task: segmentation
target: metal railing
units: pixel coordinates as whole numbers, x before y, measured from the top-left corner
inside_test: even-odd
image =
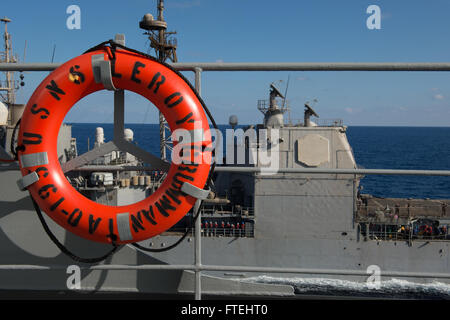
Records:
[[[359,63],[346,62],[342,63],[328,62],[314,62],[304,63],[298,62],[276,63],[269,62],[265,63],[172,63],[171,65],[176,69],[180,71],[236,71],[450,71],[450,63],[445,62],[423,63],[425,62],[405,63],[392,62],[374,63],[369,63],[365,62]],[[0,71],[52,71],[61,65],[61,63],[0,63]]]
[[[450,63],[322,63],[317,63],[175,63],[171,66],[180,71],[193,71],[195,75],[195,88],[201,96],[201,72],[206,71],[450,71]],[[201,299],[202,294],[201,287],[201,277],[202,271],[230,271],[298,274],[335,275],[368,276],[365,270],[308,269],[302,268],[292,268],[237,266],[203,265],[201,261],[201,216],[196,220],[195,237],[195,263],[188,265],[99,265],[87,267],[83,265],[82,269],[93,270],[191,270],[195,272],[195,299]],[[401,170],[379,169],[323,169],[286,168],[276,171],[282,173],[300,173],[315,174],[324,173],[353,175],[356,179],[356,175],[367,174],[412,175],[431,175],[450,176],[450,170]],[[61,65],[57,63],[0,63],[0,71],[52,71]],[[450,273],[426,273],[383,271],[382,275],[390,277],[410,277],[450,279]],[[5,265],[0,265],[0,270],[38,270],[63,269],[67,266]],[[251,167],[218,167],[215,171],[244,172],[261,172],[261,168]],[[195,212],[201,204],[198,200],[193,208]]]
[[[252,228],[239,227],[237,228],[231,226],[225,227],[220,227],[211,226],[213,227],[206,226],[202,226],[201,233],[202,237],[213,237],[242,238],[240,237],[253,238],[254,236],[254,229]],[[169,229],[161,235],[172,235],[175,233],[183,234],[187,231],[189,236],[195,236],[195,229],[191,229],[189,232],[189,229],[184,227],[177,227]]]
[[[314,121],[313,121],[317,126],[322,127],[343,127],[343,120],[341,119],[314,119]],[[289,124],[291,124],[297,126],[304,126],[304,119],[299,119],[293,118],[295,119],[289,119]]]
[[[399,241],[408,241],[410,244],[413,240],[436,241],[450,240],[450,236],[448,232],[449,224],[445,224],[438,227],[424,224],[402,224],[404,225],[385,223],[359,222],[358,226],[360,235],[366,240]]]
[[[399,204],[394,199],[392,203],[380,203],[379,205],[371,204],[373,205],[358,204],[358,213],[361,219],[365,219],[371,222],[388,222],[386,221],[394,222],[406,219],[421,218],[431,217],[429,218],[440,218],[446,216],[450,213],[448,210],[449,201],[432,200],[434,203],[429,203],[431,200],[415,199],[415,203],[411,204],[410,202]],[[417,200],[422,200],[422,204]]]

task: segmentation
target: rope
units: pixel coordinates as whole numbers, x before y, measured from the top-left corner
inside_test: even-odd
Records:
[[[171,245],[167,247],[157,249],[153,249],[147,248],[142,246],[137,243],[131,243],[131,245],[143,251],[150,252],[154,252],[154,253],[167,251],[172,249],[179,245],[186,237],[192,230],[192,225],[194,225],[199,215],[200,209],[201,211],[201,206],[199,206],[198,210],[195,216],[194,217],[193,222],[191,226],[186,231],[176,242]]]
[[[31,195],[30,196],[39,219],[44,229],[48,236],[51,240],[61,251],[72,259],[77,262],[88,263],[96,263],[100,262],[104,260],[113,254],[121,246],[118,246],[112,241],[113,248],[108,252],[104,255],[96,258],[83,258],[76,255],[67,249],[56,237],[52,232],[46,222],[39,207]]]

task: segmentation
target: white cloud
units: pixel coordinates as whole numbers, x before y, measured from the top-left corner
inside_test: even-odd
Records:
[[[351,114],[355,112],[354,111],[353,108],[348,107],[344,109],[347,113]]]
[[[443,100],[444,98],[445,97],[441,94],[435,94],[434,97],[435,100]]]

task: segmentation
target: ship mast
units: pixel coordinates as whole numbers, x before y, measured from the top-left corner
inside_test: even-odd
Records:
[[[0,96],[2,99],[9,107],[15,105],[15,92],[16,88],[14,78],[14,72],[6,71],[6,79],[4,82],[0,81]],[[5,25],[4,38],[4,52],[0,52],[0,63],[16,63],[18,60],[14,57],[12,53],[11,36],[8,32],[7,28],[7,24],[12,21],[9,18],[5,17],[0,19]],[[4,90],[7,94],[3,94]]]
[[[158,18],[156,21],[151,14],[147,13],[139,23],[140,28],[146,30],[145,34],[148,35],[150,42],[150,47],[154,49],[156,54],[157,59],[161,62],[166,62],[168,59],[174,62],[178,61],[176,53],[177,43],[176,39],[171,37],[171,36],[177,32],[167,32],[167,24],[164,20],[163,12],[164,12],[164,0],[158,0],[157,10],[158,8]],[[159,111],[160,144],[160,154],[162,159],[166,159],[167,155],[166,150],[167,145],[166,134],[167,123],[164,118],[163,114]]]

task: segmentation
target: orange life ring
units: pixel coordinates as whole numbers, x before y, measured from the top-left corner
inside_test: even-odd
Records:
[[[193,142],[205,146],[212,142],[208,123],[201,101],[186,80],[168,66],[140,54],[120,49],[115,50],[115,58],[111,58],[111,51],[108,46],[77,57],[63,64],[45,78],[32,95],[23,114],[17,143],[25,148],[19,152],[19,160],[22,176],[36,172],[40,179],[28,186],[28,190],[41,209],[62,227],[82,237],[99,242],[122,244],[141,241],[157,235],[171,227],[191,209],[197,199],[180,190],[182,183],[188,183],[203,190],[211,168],[210,151],[206,148],[197,149],[203,156],[204,161],[194,164],[176,164],[172,162],[166,178],[160,187],[146,199],[133,204],[122,206],[109,206],[97,203],[85,197],[73,188],[62,171],[57,155],[57,139],[60,128],[67,113],[77,101],[87,95],[105,88],[103,84],[95,82],[91,56],[103,54],[104,60],[111,61],[112,80],[116,88],[132,91],[147,98],[163,113],[171,130],[182,128],[188,130],[203,129],[204,134],[202,140]],[[46,154],[47,164],[24,164],[25,157]]]

